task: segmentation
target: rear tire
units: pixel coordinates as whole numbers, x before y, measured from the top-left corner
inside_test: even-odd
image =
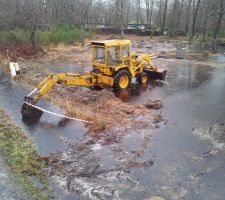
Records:
[[[150,79],[149,75],[147,73],[143,72],[137,77],[137,79],[138,83],[142,85],[147,84],[149,83]]]
[[[130,87],[131,83],[131,77],[132,79],[130,72],[128,71],[129,70],[123,69],[119,71],[114,75],[114,89],[117,90],[117,91],[126,89]]]

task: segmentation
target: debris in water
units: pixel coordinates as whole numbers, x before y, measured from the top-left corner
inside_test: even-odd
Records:
[[[145,107],[149,109],[161,109],[163,106],[163,104],[161,100],[150,100],[150,98],[147,102],[147,103],[144,104]]]

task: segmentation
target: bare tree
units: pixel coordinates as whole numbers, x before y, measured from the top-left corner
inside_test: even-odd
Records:
[[[163,17],[162,25],[161,30],[161,34],[164,34],[166,21],[167,10],[168,4],[168,0],[165,0],[164,10]]]
[[[0,26],[3,28],[12,28],[19,27],[30,31],[32,43],[35,45],[35,35],[36,29],[39,29],[40,25],[47,24],[49,28],[67,22],[74,26],[81,29],[81,43],[83,43],[83,33],[87,23],[92,27],[96,24],[103,22],[115,30],[119,30],[123,35],[128,23],[135,23],[137,26],[145,21],[150,29],[153,27],[160,30],[161,34],[164,34],[166,28],[169,30],[171,35],[175,36],[179,33],[190,33],[190,39],[201,34],[204,40],[208,32],[213,33],[211,38],[216,38],[220,35],[224,36],[225,32],[224,13],[225,0],[142,0],[0,0]],[[143,21],[142,17],[143,13],[145,16]]]
[[[175,29],[174,25],[175,27],[176,16],[177,18],[176,13],[177,15],[176,11],[178,8],[177,9],[179,1],[180,0],[174,0],[172,12],[172,17],[170,25],[170,36],[172,36],[173,38],[174,34],[174,27]]]
[[[81,30],[80,31],[80,41],[82,46],[84,46],[84,30],[85,20],[88,20],[88,11],[92,3],[92,1],[90,0],[76,0],[76,3],[78,7],[78,11],[77,9],[79,20],[79,25]]]
[[[117,0],[115,1],[116,15],[118,19],[120,29],[122,37],[123,35],[124,37],[125,22],[126,6],[128,6],[129,2],[130,4],[129,0]]]
[[[150,0],[145,0],[146,10],[146,23],[149,24],[150,22]]]
[[[159,7],[157,16],[158,20],[158,25],[160,30],[161,30],[162,20],[161,13],[162,15],[162,0],[159,0],[158,3],[159,4],[158,7]]]
[[[184,3],[184,0],[181,0],[180,5],[178,8],[176,22],[176,27],[178,27],[179,29],[181,15],[182,15]]]
[[[205,12],[203,21],[203,25],[202,36],[204,42],[206,38],[207,24],[208,26],[208,19],[209,5],[210,4],[209,0],[204,0],[204,5],[203,3],[204,7],[204,12]]]
[[[155,2],[155,0],[145,0],[146,10],[146,22],[149,27],[150,30],[152,26],[152,21],[153,9]]]
[[[188,5],[186,11],[187,14],[186,15],[185,30],[186,34],[187,33],[189,32],[189,28],[190,18],[191,6],[192,0],[189,0],[188,3]]]
[[[142,20],[141,9],[141,0],[135,0],[136,10],[136,21],[137,27]]]
[[[197,0],[197,4],[195,8],[195,0],[194,0],[193,7],[194,14],[193,15],[193,20],[192,27],[191,38],[193,38],[195,34],[196,22],[198,14],[199,8],[200,8],[200,4],[201,0]]]
[[[224,13],[224,0],[220,0],[219,13],[219,15],[216,25],[214,32],[214,34],[213,38],[216,39],[216,37],[217,37],[219,32],[220,32],[222,21],[222,20]]]

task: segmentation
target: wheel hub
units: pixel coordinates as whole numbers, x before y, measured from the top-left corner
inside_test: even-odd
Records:
[[[127,75],[123,75],[120,77],[119,84],[122,89],[128,88],[127,87],[129,83],[129,77]]]

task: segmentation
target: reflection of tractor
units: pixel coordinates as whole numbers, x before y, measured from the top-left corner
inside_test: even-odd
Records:
[[[131,54],[130,51],[130,46],[131,42],[128,40],[107,40],[103,41],[95,41],[91,42],[92,50],[92,71],[84,73],[83,75],[74,73],[65,73],[55,74],[51,75],[46,78],[39,84],[38,88],[34,89],[26,98],[25,96],[25,102],[22,107],[21,112],[24,119],[29,118],[33,111],[32,107],[26,103],[32,104],[36,104],[39,99],[50,89],[57,83],[65,85],[84,86],[88,87],[97,88],[111,87],[116,90],[120,90],[127,89],[131,84],[132,78],[136,78],[139,84],[147,84],[150,79],[157,79],[164,80],[166,75],[166,70],[160,72],[158,68],[152,63],[152,59],[150,55],[146,54],[139,56],[138,57],[135,53]]]

